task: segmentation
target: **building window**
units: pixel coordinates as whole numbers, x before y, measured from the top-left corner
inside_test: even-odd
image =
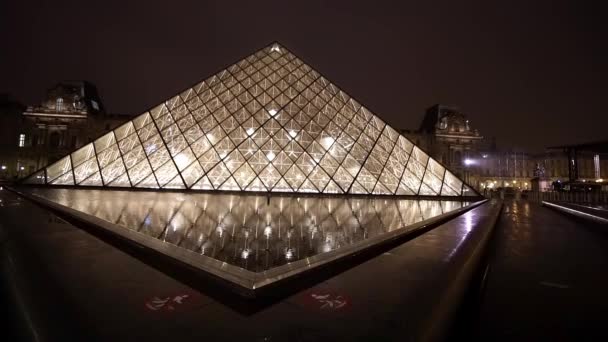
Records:
[[[600,159],[598,154],[594,155],[594,171],[595,179],[599,179],[601,178]]]
[[[63,98],[60,97],[56,99],[56,110],[58,111],[62,111],[63,109]]]
[[[18,146],[20,147],[24,147],[25,145],[25,134],[21,134],[19,135],[19,139]]]
[[[58,132],[52,132],[50,135],[49,139],[49,143],[50,147],[55,148],[59,147],[60,145],[60,136]]]

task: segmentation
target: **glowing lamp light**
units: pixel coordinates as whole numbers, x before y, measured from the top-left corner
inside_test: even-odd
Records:
[[[271,47],[270,52],[276,52],[281,53],[281,51],[279,47],[280,46],[275,45]]]
[[[269,152],[266,156],[267,156],[267,158],[271,161],[275,158],[275,154],[273,152]]]
[[[254,129],[252,128],[248,128],[246,131],[247,135],[250,136],[254,133]]]
[[[604,179],[599,178],[601,179],[597,179],[594,181],[599,183],[604,181],[602,180]],[[4,167],[3,168],[4,170]]]
[[[152,144],[146,147],[146,151],[148,155],[156,151],[157,149],[156,145],[154,144]]]
[[[288,260],[292,259],[294,255],[294,251],[293,248],[288,248],[287,250],[286,248],[285,254],[285,258]]]
[[[297,136],[297,132],[293,131],[295,130],[291,130],[290,129],[289,134],[292,138],[295,138]]]
[[[190,160],[187,155],[181,154],[180,154],[175,157],[175,162],[180,169],[184,168],[185,167],[189,164]]]
[[[325,149],[329,149],[333,143],[334,143],[335,139],[331,137],[326,137],[322,139],[322,144]]]
[[[271,226],[266,226],[264,229],[263,234],[268,238],[270,237],[272,233],[272,229]]]
[[[2,165],[1,168],[2,170],[6,170],[6,166],[4,165]]]
[[[24,167],[22,166],[21,165],[20,170],[24,170]]]
[[[271,109],[268,111],[271,116],[275,116],[277,114],[277,110],[273,109]]]
[[[475,161],[471,159],[466,159],[465,158],[464,163],[467,166],[474,165],[475,163]]]
[[[250,254],[251,250],[249,248],[245,248],[245,250],[244,248],[241,254],[241,258],[243,259],[247,259]]]

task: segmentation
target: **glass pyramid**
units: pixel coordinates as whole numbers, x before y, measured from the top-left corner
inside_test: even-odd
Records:
[[[28,177],[24,182],[35,184],[118,187],[190,189],[234,191],[459,196],[478,195],[470,187],[375,115],[276,42],[188,89]]]

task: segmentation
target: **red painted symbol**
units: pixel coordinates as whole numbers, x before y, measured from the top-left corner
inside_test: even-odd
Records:
[[[318,294],[312,293],[311,297],[316,300],[319,305],[321,310],[336,310],[346,306],[348,302],[345,297],[340,295],[324,294]]]
[[[323,312],[329,312],[340,311],[350,306],[351,302],[350,298],[343,294],[337,293],[334,291],[326,289],[312,289],[314,290],[307,291],[300,295],[297,300],[298,304],[305,307]]]
[[[150,310],[155,311],[163,311],[161,310],[169,311],[173,311],[177,305],[181,305],[188,297],[187,293],[184,295],[177,295],[179,296],[160,298],[155,296],[150,300],[145,303],[146,307]]]

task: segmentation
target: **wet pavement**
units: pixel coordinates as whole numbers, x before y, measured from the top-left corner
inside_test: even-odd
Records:
[[[484,341],[521,341],[608,340],[608,331],[605,326],[608,319],[608,235],[596,226],[525,200],[513,200],[505,202],[503,213],[496,228],[490,269],[480,311],[481,316],[477,330],[478,339]]]
[[[484,204],[428,232],[337,274],[330,274],[280,298],[270,298],[265,305],[245,309],[234,304],[234,294],[227,292],[220,292],[201,284],[188,283],[141,258],[137,258],[105,240],[76,227],[28,201],[6,191],[0,191],[0,232],[4,233],[1,260],[3,283],[16,303],[8,303],[2,308],[15,307],[12,317],[23,316],[32,340],[166,341],[171,340],[223,341],[228,340],[266,341],[371,340],[426,340],[441,335],[471,276],[484,245],[490,234],[500,208],[496,203]]]

